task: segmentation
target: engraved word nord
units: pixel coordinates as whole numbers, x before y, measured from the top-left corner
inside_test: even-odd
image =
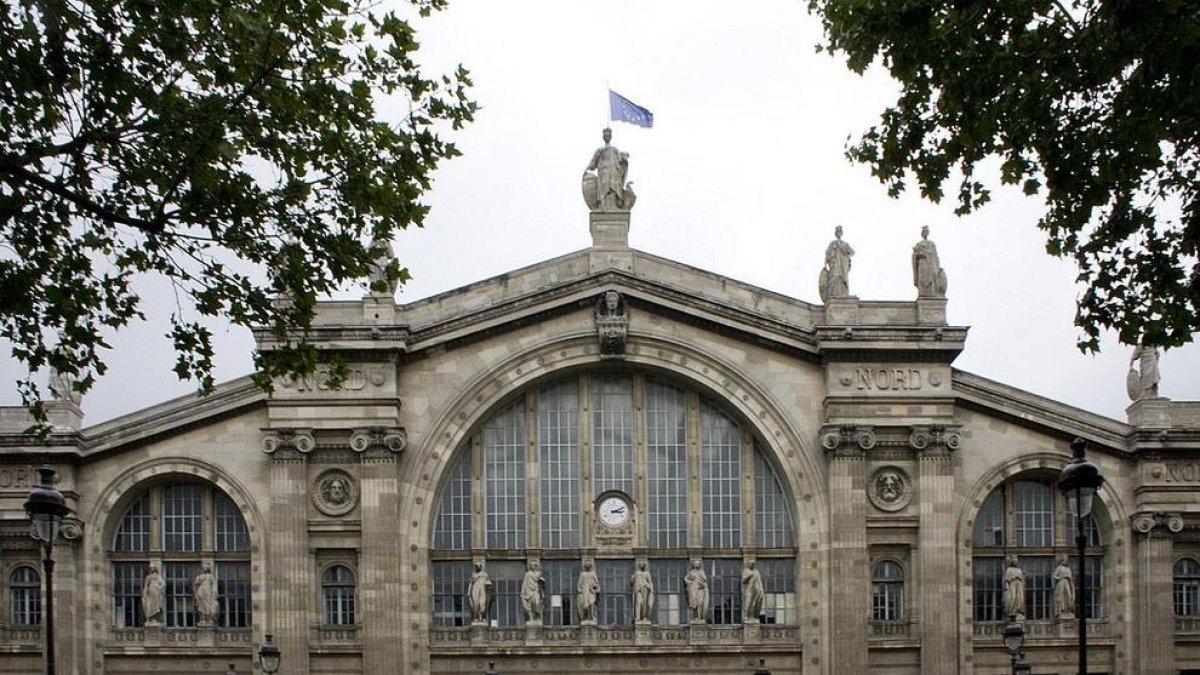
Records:
[[[921,390],[923,385],[923,376],[921,371],[917,369],[889,368],[856,368],[853,382],[858,390],[911,391]]]

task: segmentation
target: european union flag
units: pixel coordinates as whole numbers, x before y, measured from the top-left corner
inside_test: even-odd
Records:
[[[634,103],[610,89],[609,93],[610,103],[610,120],[626,122],[650,129],[653,124],[653,114],[649,110]]]

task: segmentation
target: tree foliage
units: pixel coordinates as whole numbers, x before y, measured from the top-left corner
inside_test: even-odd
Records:
[[[1047,209],[1037,225],[1046,233],[1049,254],[1074,258],[1082,288],[1074,321],[1081,330],[1080,348],[1095,350],[1103,329],[1116,329],[1122,342],[1174,347],[1189,342],[1200,325],[1200,80],[1200,3],[1190,0],[809,0],[809,9],[822,19],[828,51],[843,54],[856,73],[880,62],[902,87],[898,99],[846,153],[854,161],[866,163],[894,197],[914,178],[925,198],[939,202],[947,185],[957,181],[957,214],[967,214],[989,200],[989,189],[975,172],[981,161],[996,156],[1000,161],[1000,181],[1044,198]]]
[[[225,317],[236,325],[268,327],[285,347],[256,355],[257,378],[264,386],[277,376],[312,372],[319,355],[302,338],[313,317],[315,300],[350,280],[367,276],[373,257],[371,242],[390,242],[398,229],[421,224],[427,208],[419,201],[438,163],[459,153],[440,134],[473,118],[466,71],[428,78],[413,60],[418,47],[413,27],[403,15],[353,0],[4,0],[0,22],[0,336],[12,342],[14,356],[34,370],[48,366],[72,378],[82,393],[104,369],[106,338],[144,313],[134,280],[148,275],[173,283],[179,303],[170,323],[178,376],[212,387],[212,345],[202,317]],[[446,0],[410,0],[405,13],[424,16],[444,6]],[[32,377],[17,384],[24,399],[40,415],[40,392]],[[404,279],[407,273],[393,260],[376,280],[384,286]]]

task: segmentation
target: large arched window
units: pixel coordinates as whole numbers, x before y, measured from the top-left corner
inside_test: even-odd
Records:
[[[594,372],[567,377],[522,393],[486,420],[449,469],[442,485],[431,536],[434,624],[466,626],[470,618],[464,592],[471,573],[472,552],[482,549],[495,595],[489,619],[497,625],[523,624],[518,593],[529,550],[537,550],[546,582],[545,624],[577,625],[575,589],[582,559],[594,557],[600,590],[595,619],[603,626],[633,623],[629,584],[638,556],[645,556],[655,584],[655,623],[678,626],[690,620],[683,581],[692,557],[701,557],[710,590],[709,622],[721,624],[742,622],[741,575],[745,560],[755,558],[764,583],[764,620],[771,623],[796,623],[794,530],[792,508],[770,460],[746,426],[702,393],[640,373]],[[628,537],[613,536],[596,518],[597,501],[614,496],[633,505]]]
[[[217,610],[212,623],[225,628],[248,628],[251,624],[250,593],[250,542],[245,520],[234,502],[219,488],[199,482],[159,483],[146,489],[130,502],[113,531],[110,544],[114,625],[118,627],[138,627],[146,624],[142,602],[142,589],[150,567],[156,568],[164,580],[161,625],[173,628],[195,627],[201,620],[193,598],[193,582],[205,567],[210,567],[216,580]]]
[[[1174,580],[1174,611],[1177,616],[1200,616],[1200,565],[1194,558],[1182,558],[1175,563],[1173,572]]]
[[[1055,486],[1053,477],[1012,479],[991,492],[982,504],[975,518],[972,543],[974,617],[976,621],[1005,621],[1004,582],[1007,555],[1015,555],[1025,578],[1025,617],[1031,620],[1054,620],[1053,576],[1057,558],[1068,555],[1072,571],[1078,568],[1075,519],[1069,512],[1065,499]],[[1103,559],[1105,551],[1095,513],[1103,508],[1097,498],[1092,515],[1086,521],[1085,565],[1088,591],[1084,601],[1088,618],[1096,619],[1102,617]],[[1081,588],[1080,579],[1075,579],[1076,586]]]
[[[29,565],[20,565],[13,570],[9,577],[9,620],[12,625],[19,626],[32,626],[41,624],[41,593],[40,576],[37,570]]]

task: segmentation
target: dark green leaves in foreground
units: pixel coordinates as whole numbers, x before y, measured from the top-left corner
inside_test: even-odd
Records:
[[[266,386],[276,376],[311,373],[319,357],[303,339],[316,299],[351,279],[366,277],[372,260],[370,241],[389,241],[400,228],[421,224],[427,209],[419,201],[435,166],[458,152],[439,135],[469,121],[476,106],[466,98],[467,73],[426,79],[413,60],[418,43],[408,21],[371,4],[337,0],[89,0],[5,1],[0,20],[0,336],[13,342],[15,356],[34,370],[51,365],[86,390],[103,370],[104,339],[142,314],[134,281],[145,276],[172,284],[179,300],[169,336],[179,353],[174,372],[212,387],[212,347],[202,317],[225,317],[237,325],[266,327],[284,347],[257,355],[258,381]],[[415,0],[402,8],[415,17],[443,7],[443,0]],[[31,380],[18,383],[27,405],[39,401],[40,389]],[[387,268],[388,281],[402,281],[406,272],[396,263]]]
[[[859,73],[879,61],[903,87],[898,99],[847,153],[852,160],[867,164],[894,197],[914,178],[924,197],[938,202],[952,180],[959,215],[970,212],[988,201],[988,189],[974,173],[984,158],[1001,159],[1001,181],[1044,198],[1047,208],[1038,226],[1046,232],[1048,253],[1075,259],[1082,289],[1075,321],[1082,331],[1081,348],[1095,350],[1102,330],[1115,329],[1124,343],[1146,342],[1167,347],[1188,343],[1200,326],[1200,75],[1200,3],[1189,0],[809,0],[809,9],[822,18],[827,42],[821,48],[846,56],[850,68]]]

